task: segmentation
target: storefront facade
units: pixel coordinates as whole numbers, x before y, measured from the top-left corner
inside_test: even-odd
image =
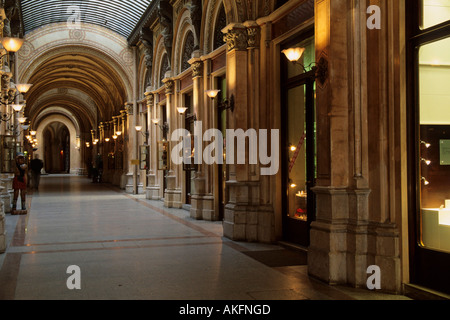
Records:
[[[89,162],[99,155],[103,159],[104,181],[118,186],[130,193],[145,193],[148,200],[162,201],[167,208],[185,208],[193,219],[223,222],[224,237],[238,241],[291,244],[308,252],[308,271],[310,276],[331,284],[342,284],[366,288],[369,267],[378,266],[381,273],[381,287],[384,292],[404,293],[406,284],[417,285],[448,293],[450,286],[445,279],[449,256],[445,181],[448,158],[446,145],[450,139],[445,110],[448,79],[448,7],[442,2],[394,0],[300,0],[280,1],[154,0],[128,39],[107,34],[117,52],[102,54],[100,49],[87,48],[90,35],[102,31],[92,28],[87,34],[71,32],[70,42],[83,44],[83,52],[111,75],[120,95],[109,94],[102,112],[80,118],[79,149],[81,162]],[[95,110],[92,101],[83,96],[78,99],[71,90],[53,92],[58,97],[69,96],[88,105],[85,110]],[[186,133],[191,148],[176,149],[181,140],[173,135],[179,128]],[[39,40],[55,27],[47,27],[27,36],[29,45]],[[27,63],[41,59],[30,50],[19,57]],[[242,141],[226,139],[230,130],[235,133],[241,130],[245,137]],[[289,56],[287,49],[304,48],[297,58]],[[105,69],[99,61],[116,62],[117,68]],[[22,66],[20,80],[34,79]],[[34,97],[34,108],[45,108],[45,102]],[[180,152],[191,163],[175,162]],[[30,113],[31,125],[40,123]]]

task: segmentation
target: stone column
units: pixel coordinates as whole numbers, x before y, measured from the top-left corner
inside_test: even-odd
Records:
[[[169,170],[166,177],[167,181],[167,188],[164,193],[164,203],[166,207],[171,208],[182,208],[182,193],[180,189],[177,189],[177,175],[176,177],[177,167],[170,161],[170,165]],[[167,115],[169,130],[168,134],[169,148],[172,149],[172,144],[170,143],[171,133],[176,130],[177,124],[177,119],[176,117],[177,113],[175,109],[174,97],[175,83],[172,79],[165,79],[164,81],[165,87]]]
[[[214,200],[210,198],[212,197],[207,195],[206,188],[206,176],[207,174],[206,169],[203,163],[198,164],[197,171],[194,178],[193,187],[191,198],[191,205],[190,216],[194,219],[201,220],[211,216],[214,211]],[[204,88],[203,84],[204,78],[204,64],[197,51],[189,62],[192,66],[193,88],[193,98],[194,102],[193,111],[197,116],[197,121],[201,121],[204,125],[206,120],[205,118],[203,102],[204,94]],[[203,132],[201,132],[202,136]]]
[[[273,214],[266,214],[265,209],[260,207],[260,190],[259,173],[257,173],[257,165],[250,165],[248,159],[250,148],[246,143],[246,164],[234,164],[228,165],[229,173],[229,179],[226,183],[229,198],[226,202],[224,221],[224,235],[232,240],[268,242],[273,241]],[[228,100],[234,99],[235,103],[234,112],[228,111],[228,128],[236,130],[241,128],[244,132],[259,125],[252,120],[257,116],[256,107],[250,105],[257,102],[257,95],[254,91],[259,89],[250,86],[249,81],[258,82],[255,78],[249,78],[249,73],[258,74],[258,67],[255,62],[258,55],[255,44],[254,31],[258,30],[257,26],[251,23],[246,25],[234,23],[229,25],[223,30],[227,44],[227,74]],[[229,153],[231,142],[227,140],[227,153]],[[235,154],[237,154],[237,146],[235,142]],[[227,156],[227,164],[232,159]],[[250,34],[248,27],[251,27]]]
[[[150,200],[160,200],[160,185],[158,184],[157,173],[157,155],[158,151],[157,138],[157,134],[156,130],[160,130],[152,122],[151,120],[156,117],[155,94],[152,92],[146,92],[145,95],[147,101],[148,115],[150,139],[150,169],[148,172],[148,185],[146,189],[146,198]]]
[[[399,66],[395,66],[394,60],[402,61],[399,32],[401,6],[399,1],[381,1],[386,18],[382,30],[370,30],[366,27],[368,0],[316,0],[316,61],[328,59],[329,73],[325,82],[317,81],[317,133],[318,177],[314,191],[317,197],[317,216],[311,227],[311,243],[308,253],[308,273],[331,284],[346,284],[358,287],[366,287],[367,269],[371,264],[381,267],[381,290],[396,292],[401,291],[399,233],[399,205],[402,201],[401,185],[406,180],[401,170],[404,159],[400,137],[405,125],[401,116],[401,102],[389,99],[389,87],[398,88],[402,86],[396,76],[401,71]],[[386,48],[392,48],[388,57]]]

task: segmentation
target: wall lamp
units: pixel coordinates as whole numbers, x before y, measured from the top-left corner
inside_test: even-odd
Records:
[[[20,50],[23,45],[24,41],[24,39],[12,37],[3,37],[1,41],[3,47],[6,52],[1,55],[0,59],[4,57],[10,53],[14,53]]]
[[[159,119],[153,119],[152,121],[155,125],[160,127],[160,128],[163,132],[165,134],[169,132],[169,124],[167,122],[161,125]]]
[[[0,121],[7,122],[8,122],[12,119],[13,113],[0,113]],[[24,105],[18,104],[11,105],[12,109],[13,107],[14,112],[20,113],[23,110],[24,106]]]
[[[231,99],[220,102],[218,102],[218,108],[222,110],[226,110],[229,109],[233,112],[234,112],[235,106],[235,99],[233,94],[230,98]],[[220,92],[222,91],[220,90],[207,90],[206,93],[210,99],[215,100]]]
[[[148,131],[144,132],[141,130],[143,129],[142,126],[136,126],[135,128],[137,132],[141,133],[146,139],[148,139],[150,135],[150,133]]]
[[[431,144],[424,141],[419,142],[424,145],[425,145],[426,148],[430,148],[431,146]]]
[[[31,84],[13,84],[9,90],[5,90],[5,93],[0,101],[1,105],[9,105],[13,103],[18,96],[23,95],[24,95],[29,92],[29,91],[33,85]],[[19,93],[15,94],[17,90]]]
[[[312,62],[309,66],[305,66],[299,62],[303,55],[306,50],[305,48],[297,47],[295,48],[290,48],[282,51],[285,55],[288,60],[297,65],[302,66],[304,72],[307,73],[308,69],[315,74],[315,78],[319,80],[322,85],[323,85],[328,77],[328,61],[323,57],[320,58],[318,62]]]
[[[177,108],[177,110],[180,115],[184,115],[188,109],[189,108],[184,107],[181,107]],[[197,121],[197,117],[196,114],[186,114],[186,118],[191,118],[194,120],[192,121]]]

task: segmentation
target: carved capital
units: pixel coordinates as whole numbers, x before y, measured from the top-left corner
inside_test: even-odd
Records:
[[[224,36],[224,40],[227,44],[228,51],[237,50],[246,50],[248,45],[247,41],[248,37],[247,29],[244,27],[233,27],[229,29],[228,30]]]
[[[203,75],[203,65],[202,61],[195,61],[192,65],[192,76],[193,78],[200,77]]]
[[[248,40],[247,38],[248,46],[249,48],[253,48],[258,47],[259,40],[260,34],[260,29],[257,27],[248,27],[247,30]]]
[[[153,107],[154,105],[154,95],[155,94],[147,92],[149,93],[145,93],[146,103],[147,101],[147,107]]]
[[[165,87],[165,91],[166,95],[169,95],[174,93],[174,82],[173,80],[169,80],[164,83]]]

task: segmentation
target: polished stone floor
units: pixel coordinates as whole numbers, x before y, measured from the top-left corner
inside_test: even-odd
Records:
[[[8,246],[6,254],[0,255],[0,300],[335,300],[406,300],[406,297],[376,293],[366,290],[329,286],[307,276],[307,265],[270,266],[251,257],[248,252],[274,252],[287,249],[283,246],[234,242],[222,237],[222,224],[218,222],[197,221],[190,218],[187,210],[164,208],[162,201],[149,201],[143,196],[129,195],[118,189],[108,185],[93,184],[85,177],[57,175],[42,177],[39,191],[31,192],[28,198],[29,214],[25,216],[6,216]],[[67,272],[70,265],[79,267],[81,289],[69,290],[67,283],[72,274]]]

